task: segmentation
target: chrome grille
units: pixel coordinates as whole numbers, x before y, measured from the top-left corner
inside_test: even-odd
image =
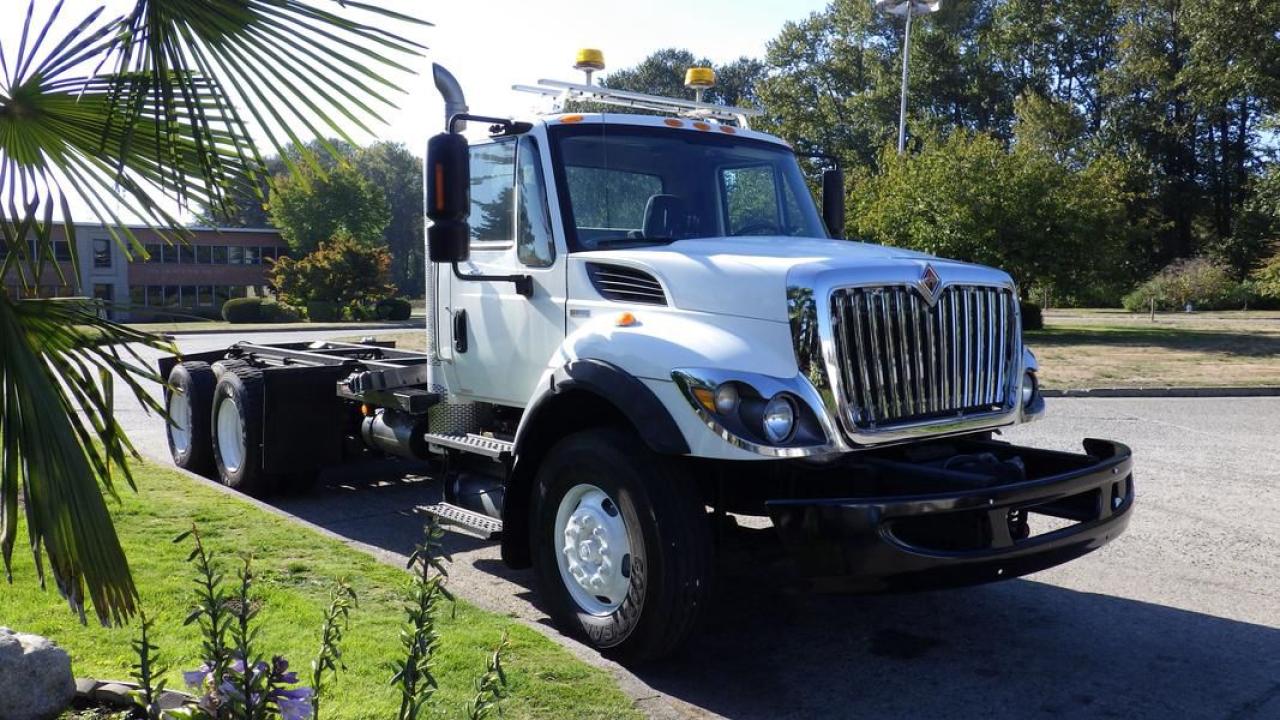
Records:
[[[1007,288],[975,286],[949,286],[942,291],[937,303],[931,306],[913,287],[840,288],[832,294],[832,315],[843,409],[857,428],[867,430],[937,418],[955,417],[1007,409],[1013,401],[1019,334],[1018,312],[1015,297]]]

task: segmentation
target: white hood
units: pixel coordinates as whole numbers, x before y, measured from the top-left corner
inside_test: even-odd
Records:
[[[686,310],[787,322],[786,292],[788,284],[797,282],[796,277],[821,275],[826,280],[847,278],[850,283],[870,279],[888,284],[917,281],[926,264],[931,264],[945,283],[962,282],[1009,283],[1009,275],[994,269],[938,258],[912,250],[850,241],[772,236],[738,236],[734,237],[681,240],[668,245],[577,253],[573,258],[587,261],[612,262],[646,269],[663,284],[675,307]]]

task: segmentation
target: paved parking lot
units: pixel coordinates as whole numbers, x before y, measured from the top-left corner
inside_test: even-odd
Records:
[[[684,655],[633,674],[614,668],[639,705],[658,717],[798,718],[1195,718],[1275,720],[1280,717],[1280,398],[1231,399],[1051,399],[1049,419],[1005,434],[1012,441],[1074,451],[1086,435],[1116,439],[1133,446],[1136,455],[1138,503],[1128,533],[1098,553],[1030,577],[977,588],[897,596],[814,596],[778,586],[768,564],[734,563],[703,628]],[[401,466],[355,468],[326,475],[324,486],[308,496],[275,500],[276,506],[391,559],[411,547],[422,525],[411,508],[435,500],[437,489],[428,478],[407,476]],[[494,546],[454,536],[453,588],[472,603],[536,624],[544,622],[529,573],[503,569]],[[119,415],[142,449],[166,458],[161,422],[123,404]],[[189,350],[223,346],[236,338],[204,336],[181,343]],[[280,341],[280,337],[254,336],[260,342]]]

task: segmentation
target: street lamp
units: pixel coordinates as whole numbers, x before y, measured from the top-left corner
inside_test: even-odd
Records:
[[[940,9],[943,0],[874,0],[874,9],[892,16],[905,16],[905,22],[902,65],[902,78],[898,143],[899,155],[905,151],[908,81],[909,42],[912,17],[930,14]]]

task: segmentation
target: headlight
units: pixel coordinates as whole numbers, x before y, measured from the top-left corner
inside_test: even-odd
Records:
[[[1037,389],[1037,381],[1034,373],[1028,372],[1024,374],[1021,390],[1021,399],[1023,407],[1027,407],[1031,404],[1035,397]]]
[[[736,385],[731,382],[726,382],[718,386],[715,392],[714,399],[715,410],[722,415],[729,415],[737,410],[740,398]]]
[[[769,441],[776,444],[781,444],[789,438],[795,426],[795,408],[791,400],[784,395],[780,394],[774,396],[765,407],[762,420],[764,434]]]

